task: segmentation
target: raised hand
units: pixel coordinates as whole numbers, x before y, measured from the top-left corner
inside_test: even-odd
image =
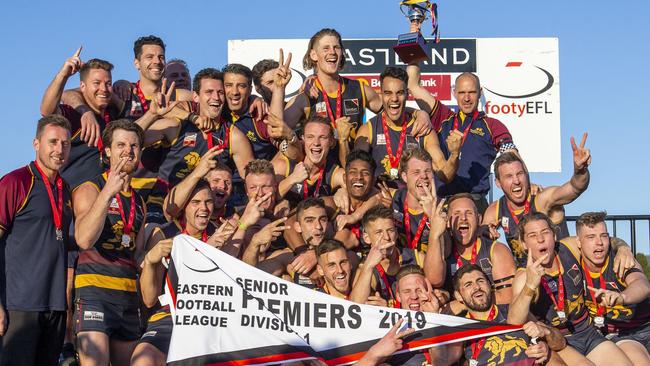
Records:
[[[291,264],[295,272],[301,274],[305,275],[309,273],[313,270],[316,265],[317,261],[315,250],[306,250],[306,251],[295,257]],[[313,281],[320,278],[317,271],[313,271],[310,277]],[[315,275],[318,275],[315,279]]]
[[[198,117],[195,121],[195,123],[196,127],[202,131],[211,131],[215,130],[217,126],[217,122],[215,120],[205,116],[198,116]],[[224,126],[224,128],[228,128],[228,126]]]
[[[288,200],[284,199],[281,200],[275,204],[273,212],[274,217],[279,217],[288,216],[291,210],[290,204]]]
[[[305,180],[309,178],[309,173],[304,163],[302,162],[298,162],[294,168],[293,172],[290,174],[291,180],[294,184],[302,183]]]
[[[374,295],[370,295],[367,299],[365,303],[365,304],[370,305],[384,307],[388,307],[388,303],[384,298],[383,299],[377,290]]]
[[[191,107],[189,102],[180,102],[182,101],[171,102],[168,98],[166,103],[173,104],[168,107],[163,115],[164,118],[172,119],[174,118],[180,121],[188,118],[190,114]],[[199,126],[198,117],[195,123],[199,129],[204,130]],[[202,124],[203,122],[208,118],[203,118]]]
[[[541,278],[542,278],[545,272],[544,268],[542,264],[547,258],[549,254],[546,253],[541,257],[536,260],[533,260],[530,250],[528,250],[527,258],[526,273],[526,285],[531,289],[537,289],[541,282]]]
[[[588,289],[593,292],[595,300],[599,301],[600,305],[607,307],[612,307],[618,305],[624,305],[624,297],[622,293],[615,291],[603,289],[595,288],[587,286]]]
[[[333,197],[335,205],[336,205],[343,214],[348,214],[350,211],[350,201],[349,196],[347,191],[344,187],[340,187],[335,193]]]
[[[299,93],[304,93],[303,92],[307,94],[308,98],[313,99],[317,99],[319,96],[319,92],[318,88],[314,86],[315,84],[316,76],[313,75],[306,78],[303,83],[299,89]]]
[[[369,349],[366,355],[362,360],[365,358],[372,362],[367,364],[379,364],[384,359],[403,348],[403,342],[402,338],[411,334],[416,331],[410,327],[399,333],[400,328],[403,324],[404,318],[400,318],[387,334],[382,337],[379,342],[378,342]]]
[[[235,232],[237,228],[236,224],[230,220],[225,220],[221,219],[221,224],[209,239],[208,239],[207,243],[217,248],[220,248],[224,246],[226,242],[230,239]]]
[[[350,117],[346,116],[342,116],[336,120],[336,129],[338,136],[338,141],[348,141],[352,128],[355,127],[355,124],[350,122]]]
[[[128,158],[121,158],[114,169],[109,172],[104,188],[111,198],[121,191],[126,180],[127,174],[126,172],[122,171],[122,169],[128,160]]]
[[[260,252],[262,253],[266,251],[272,242],[282,235],[284,231],[287,227],[284,224],[288,217],[283,217],[266,225],[259,231],[253,235],[250,241],[251,245],[256,245],[260,247]]]
[[[266,102],[262,98],[254,96],[250,96],[250,103],[249,112],[250,114],[256,122],[263,121],[266,117],[269,111],[269,108]]]
[[[573,153],[574,167],[574,171],[582,171],[588,168],[591,163],[591,157],[590,150],[585,148],[585,144],[587,139],[588,133],[584,132],[583,136],[579,147],[577,146],[573,137],[570,138]]]
[[[264,122],[267,126],[267,130],[270,137],[276,139],[290,139],[293,135],[293,130],[280,118],[274,114],[269,112],[266,119],[264,119]]]
[[[462,146],[462,141],[463,135],[460,131],[456,130],[452,130],[448,136],[447,135],[446,141],[447,147],[450,153],[455,154],[459,154]]]
[[[78,72],[83,65],[83,63],[80,58],[80,54],[82,50],[83,46],[80,46],[71,57],[66,60],[63,65],[59,73],[65,77],[69,77],[73,75]]]
[[[161,87],[161,91],[154,94],[152,102],[150,104],[150,109],[151,113],[160,117],[164,116],[174,108],[178,102],[171,102],[172,97],[175,89],[175,82],[172,82],[168,89],[166,85],[168,79],[164,78],[163,79]]]
[[[392,198],[390,190],[386,183],[382,181],[383,182],[379,182],[380,196],[379,195],[380,200],[380,204],[384,206],[384,207],[391,208],[392,206]]]
[[[96,147],[101,136],[101,128],[98,122],[95,114],[93,110],[88,110],[81,115],[80,122],[81,126],[80,135],[81,140],[87,143],[87,145],[92,147]]]
[[[194,171],[201,177],[205,177],[209,172],[217,166],[216,157],[223,152],[223,149],[219,149],[218,147],[213,147],[206,152],[200,159]]]
[[[163,258],[169,256],[171,252],[173,244],[173,240],[171,239],[164,239],[160,241],[151,249],[147,253],[145,257],[146,261],[152,264],[156,264],[161,262]]]
[[[487,232],[486,234],[493,240],[497,240],[500,236],[497,225],[493,223],[488,223],[487,226]]]
[[[438,297],[434,293],[433,287],[428,279],[425,278],[426,285],[426,289],[418,288],[417,293],[421,311],[428,312],[438,313],[440,309],[441,305]]]
[[[284,53],[282,48],[280,48],[279,53],[279,66],[276,70],[273,81],[273,89],[284,89],[291,79],[292,75],[290,67],[292,56],[289,52],[285,63],[284,57]]]
[[[636,260],[634,254],[626,243],[625,245],[618,245],[614,259],[613,268],[616,273],[620,278],[624,278],[627,271],[632,268],[636,267]],[[612,245],[618,241],[625,243],[623,241],[615,237],[610,237],[610,245]]]
[[[240,219],[240,223],[246,227],[249,227],[255,224],[264,214],[264,208],[260,206],[272,196],[273,192],[270,192],[262,196],[257,197],[254,199],[250,199]]]
[[[431,120],[429,114],[421,110],[415,110],[415,119],[411,133],[415,137],[423,137],[427,135],[431,132],[432,128]]]
[[[335,221],[335,228],[338,232],[344,228],[348,225],[356,223],[358,220],[352,214],[348,214],[346,215],[337,215]]]
[[[536,184],[531,183],[530,186],[530,194],[532,195],[536,195],[540,193],[544,190],[543,186]]]
[[[448,216],[444,209],[444,206],[446,201],[444,198],[438,200],[434,210],[433,214],[429,216],[430,222],[430,229],[435,237],[439,237],[444,234],[449,224]]]
[[[434,288],[433,293],[436,297],[438,301],[441,305],[447,304],[451,299],[451,294],[447,291],[442,289]],[[430,288],[431,286],[429,282]]]
[[[367,266],[366,268],[373,268],[379,264],[382,260],[386,258],[386,249],[387,249],[394,245],[394,243],[374,243],[371,247],[365,259],[364,263],[364,267]]]
[[[427,216],[430,217],[433,215],[437,198],[437,196],[435,184],[431,183],[430,189],[425,189],[425,195],[419,198],[419,203]]]

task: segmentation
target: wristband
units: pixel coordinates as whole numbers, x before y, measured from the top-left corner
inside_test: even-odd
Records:
[[[246,225],[239,220],[237,220],[237,227],[240,229],[245,231],[247,229],[247,225]]]
[[[525,285],[523,289],[523,294],[526,296],[534,297],[536,294],[536,290],[531,288],[527,285]]]

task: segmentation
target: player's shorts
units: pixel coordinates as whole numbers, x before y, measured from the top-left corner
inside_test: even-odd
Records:
[[[169,349],[171,338],[173,324],[171,315],[167,312],[157,312],[150,317],[148,321],[146,330],[137,343],[147,343],[152,345],[166,355]]]
[[[588,354],[603,342],[608,341],[594,326],[590,325],[584,329],[575,333],[565,335],[566,340],[569,345],[574,348],[580,353],[584,355]]]
[[[627,340],[632,341],[636,341],[640,343],[650,352],[650,324],[643,325],[639,328],[626,330],[621,332],[607,335],[607,338],[616,343]]]
[[[75,308],[74,317],[76,334],[86,331],[96,331],[104,333],[113,339],[124,341],[130,341],[137,340],[140,336],[140,312],[137,305],[124,305],[114,304],[103,301],[78,299],[75,303]]]

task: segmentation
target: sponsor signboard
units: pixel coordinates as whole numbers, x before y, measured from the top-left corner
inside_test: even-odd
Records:
[[[430,61],[421,64],[421,84],[442,102],[454,108],[457,104],[453,94],[453,82],[461,72],[474,72],[480,77],[483,90],[480,108],[490,116],[503,122],[509,129],[521,154],[531,172],[559,172],[561,167],[559,65],[559,46],[557,38],[479,38],[475,39],[443,39],[438,44],[428,41]],[[301,63],[308,43],[308,39],[270,39],[266,40],[230,40],[228,46],[228,63],[243,63],[252,68],[258,61],[269,58],[278,60],[279,48],[284,48],[285,55],[292,51],[292,79],[287,88],[287,98],[295,97],[302,83],[312,72],[303,69]],[[344,39],[346,65],[341,75],[352,78],[363,78],[372,88],[379,90],[379,74],[387,66],[406,67],[392,49],[396,41],[392,39]],[[408,101],[409,105],[416,106],[414,101]]]

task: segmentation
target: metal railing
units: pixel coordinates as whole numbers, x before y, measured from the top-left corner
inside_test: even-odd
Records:
[[[617,223],[621,222],[625,222],[629,223],[629,244],[634,254],[637,254],[637,222],[648,222],[648,241],[650,241],[650,215],[608,215],[605,220],[611,224],[612,230],[610,233],[612,236],[619,237]],[[580,216],[566,216],[567,222],[575,222]],[[575,228],[574,224],[569,226],[571,229]],[[624,240],[628,237],[622,236]]]

